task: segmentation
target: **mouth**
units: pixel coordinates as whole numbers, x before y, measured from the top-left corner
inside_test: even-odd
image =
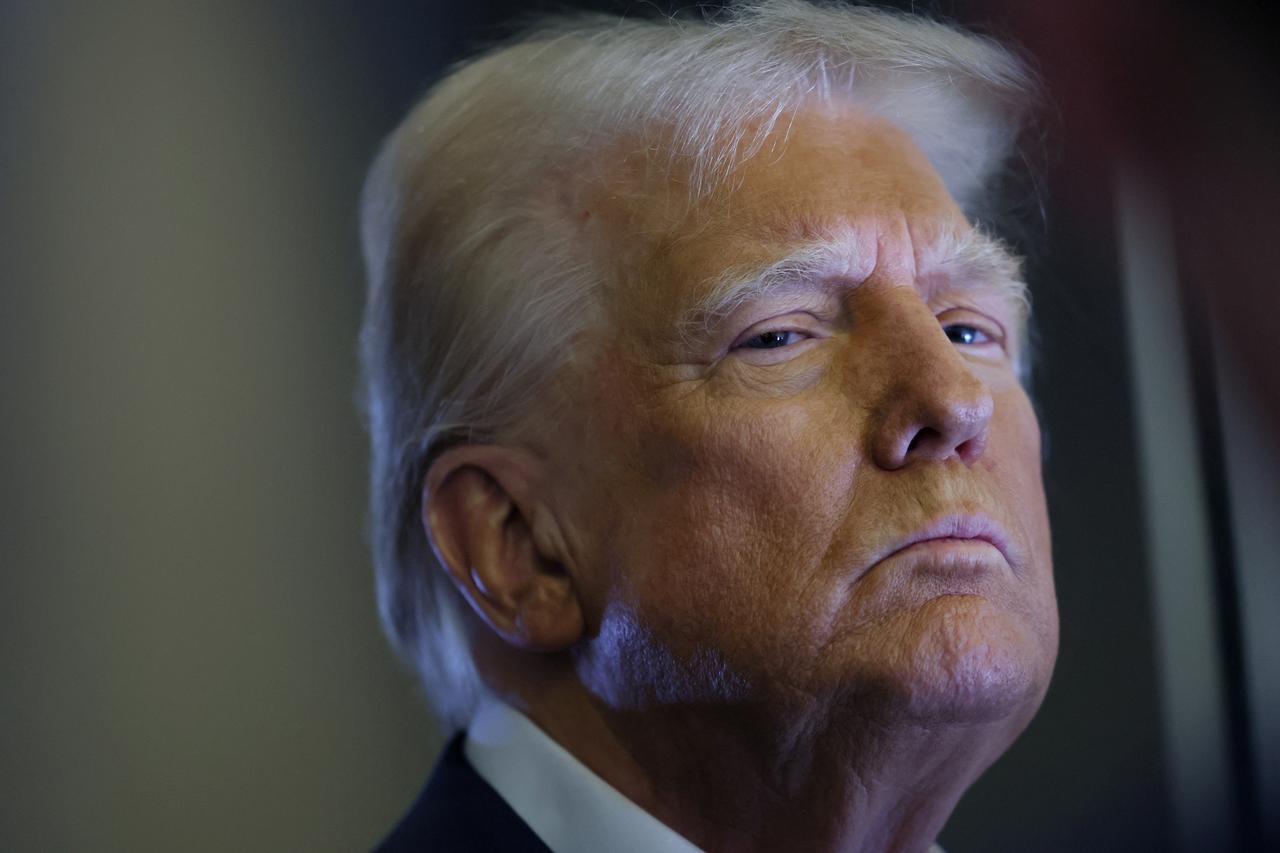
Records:
[[[986,542],[998,550],[1006,562],[1011,566],[1009,551],[1009,539],[1003,528],[986,515],[954,514],[941,517],[891,544],[874,562],[879,563],[892,557],[898,553],[921,543],[953,541]]]

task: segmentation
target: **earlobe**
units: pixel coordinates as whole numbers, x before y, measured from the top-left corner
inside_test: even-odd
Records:
[[[448,449],[430,465],[423,486],[422,523],[441,568],[448,573],[456,588],[491,629],[511,645],[531,651],[553,651],[569,647],[583,634],[582,610],[572,578],[557,553],[549,552],[545,543],[557,539],[532,526],[556,523],[550,512],[536,512],[536,460],[527,451],[495,445],[468,445]]]

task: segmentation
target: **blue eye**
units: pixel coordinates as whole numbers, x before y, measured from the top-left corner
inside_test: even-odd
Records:
[[[968,324],[954,323],[944,326],[944,332],[950,341],[957,344],[971,345],[991,342],[991,337],[977,327]]]
[[[774,349],[786,346],[792,342],[791,337],[801,333],[790,331],[777,331],[771,330],[757,335],[743,342],[741,346],[754,349]]]

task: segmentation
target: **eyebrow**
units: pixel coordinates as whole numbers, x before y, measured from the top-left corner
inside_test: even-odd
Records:
[[[858,267],[859,259],[852,241],[822,240],[800,245],[780,259],[763,266],[730,268],[712,279],[704,286],[705,296],[681,314],[678,324],[679,333],[686,341],[709,334],[740,307],[782,293],[804,290],[823,290],[835,285],[849,288],[849,281],[831,282],[832,277]],[[1015,333],[1020,340],[1030,311],[1029,293],[1022,275],[1022,261],[993,237],[975,228],[959,235],[948,234],[933,241],[921,250],[917,264],[917,281],[945,276],[951,289],[982,289],[994,291],[1014,309],[1017,326]]]

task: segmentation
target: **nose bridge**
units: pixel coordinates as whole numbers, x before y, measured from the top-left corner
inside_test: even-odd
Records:
[[[912,287],[900,286],[882,289],[858,330],[864,338],[863,352],[871,358],[876,375],[870,383],[877,393],[870,402],[873,410],[869,452],[879,466],[891,470],[922,460],[944,460],[957,457],[968,466],[982,455],[993,408],[991,392],[940,328],[932,310]]]

